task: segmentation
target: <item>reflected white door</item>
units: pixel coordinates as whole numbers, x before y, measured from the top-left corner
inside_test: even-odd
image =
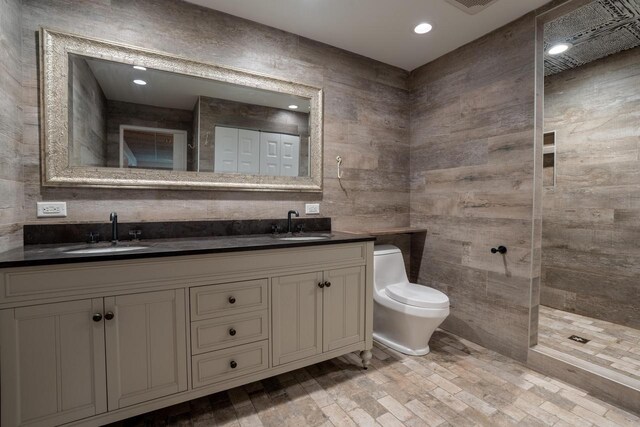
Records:
[[[262,132],[260,136],[260,175],[279,176],[280,174],[280,169],[281,161],[280,154],[281,134]]]
[[[238,135],[238,172],[246,174],[260,174],[260,132],[256,131],[240,129]]]
[[[215,126],[215,149],[214,172],[221,172],[234,173],[238,172],[238,130],[239,129]]]
[[[281,161],[280,176],[299,176],[300,138],[299,136],[281,134]]]

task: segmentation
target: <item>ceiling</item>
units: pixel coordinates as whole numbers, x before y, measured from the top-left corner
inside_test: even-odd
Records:
[[[574,46],[564,53],[555,56],[545,55],[545,75],[550,75],[582,65],[618,52],[640,46],[640,0],[594,0],[594,1],[552,21],[546,23],[544,29],[545,51],[555,44],[560,43],[569,43]]]
[[[256,105],[272,107],[289,111],[288,106],[294,104],[299,106],[298,112],[308,113],[310,108],[310,100],[282,93],[274,92],[201,78],[152,69],[148,69],[144,71],[136,70],[130,65],[93,58],[83,57],[99,83],[106,98],[110,100],[162,107],[186,110],[193,110],[198,96],[205,96]],[[133,83],[133,79],[142,79],[148,83],[144,86],[140,86]]]
[[[485,9],[472,15],[443,0],[186,0],[193,3],[257,22],[331,45],[408,70],[412,70],[464,45],[494,30],[547,3],[550,0],[500,0],[493,2]],[[424,35],[416,35],[412,29],[421,22],[427,22],[433,25],[433,31]],[[483,3],[478,0],[457,0],[463,3],[472,4]]]

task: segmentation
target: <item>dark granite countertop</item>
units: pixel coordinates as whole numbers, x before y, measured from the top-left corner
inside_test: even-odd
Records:
[[[29,245],[22,248],[0,253],[0,268],[106,261],[203,254],[301,247],[368,241],[373,241],[376,237],[365,235],[356,235],[332,232],[334,233],[303,233],[302,236],[331,236],[324,240],[296,241],[279,240],[275,235],[242,235],[209,237],[161,239],[134,241],[123,241],[118,243],[118,247],[140,246],[144,248],[131,251],[87,254],[69,253],[67,251],[80,250],[90,248],[111,248],[111,243],[105,242],[93,244],[63,244]]]

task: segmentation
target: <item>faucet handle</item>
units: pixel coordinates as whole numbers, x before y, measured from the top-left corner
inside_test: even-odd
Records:
[[[87,243],[95,243],[99,242],[99,238],[100,234],[99,233],[89,232],[91,233],[87,234],[87,239],[88,237]]]
[[[279,234],[281,233],[281,229],[280,225],[276,224],[272,224],[271,227],[272,233],[275,234]]]
[[[140,240],[140,239],[142,232],[141,230],[130,230],[128,234],[132,238],[130,239],[136,241]]]
[[[301,224],[296,224],[296,232],[298,233],[302,233],[304,230],[304,223],[299,223]]]

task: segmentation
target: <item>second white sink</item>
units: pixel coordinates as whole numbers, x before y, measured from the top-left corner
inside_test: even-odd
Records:
[[[291,236],[289,237],[280,237],[276,238],[279,240],[288,241],[313,241],[326,240],[330,239],[331,236]]]
[[[92,254],[113,253],[133,251],[140,250],[148,248],[144,246],[111,246],[109,247],[98,247],[90,248],[74,249],[65,251],[65,253],[70,254]]]

